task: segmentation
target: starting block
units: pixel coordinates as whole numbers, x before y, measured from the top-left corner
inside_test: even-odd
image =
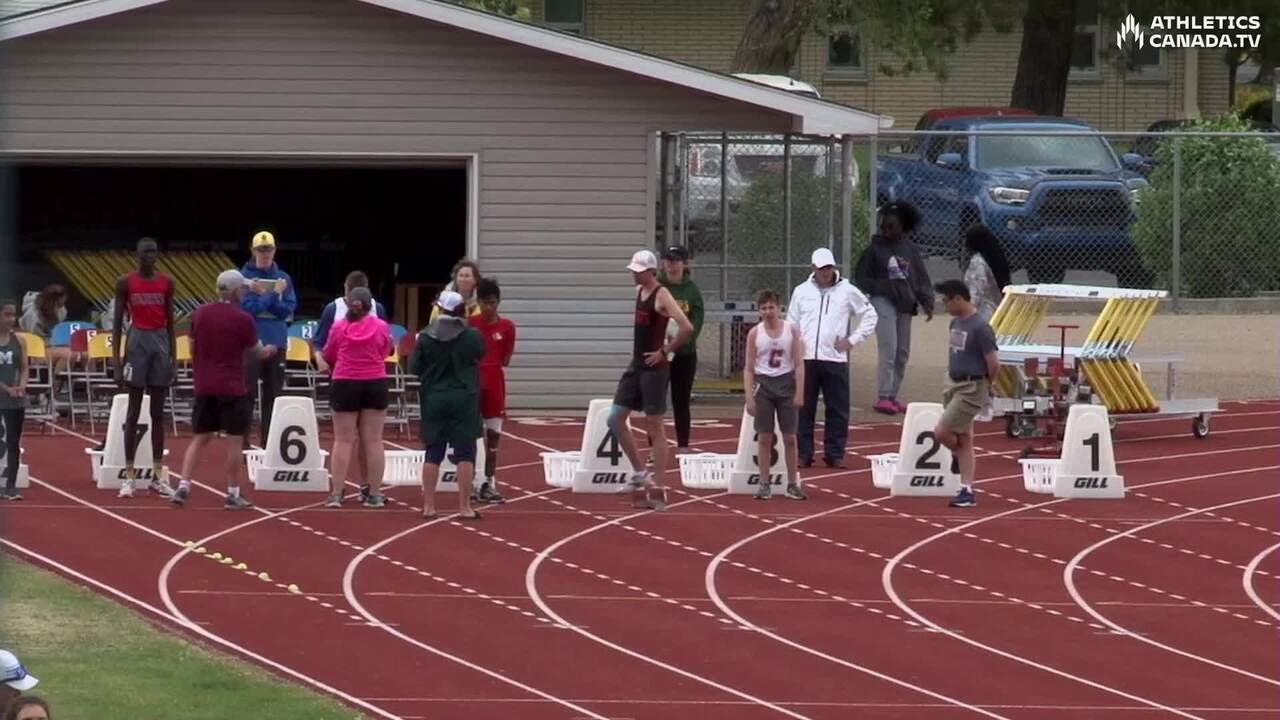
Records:
[[[125,476],[126,463],[125,456],[124,429],[128,406],[128,393],[118,393],[113,398],[109,418],[104,450],[86,449],[90,462],[92,480],[98,489],[118,489]],[[136,479],[148,484],[154,479],[153,474],[154,459],[152,454],[150,404],[149,396],[144,394],[138,421],[139,432],[136,437],[135,466]],[[164,454],[169,455],[167,448]]]
[[[1124,478],[1117,474],[1107,409],[1101,405],[1076,404],[1070,407],[1063,443],[1062,457],[1053,479],[1053,495],[1060,498],[1120,499],[1125,496]]]
[[[728,493],[733,494],[756,494],[762,478],[758,456],[758,435],[754,430],[754,418],[748,414],[744,408],[741,423],[736,456],[733,469],[729,474]],[[784,490],[788,471],[781,432],[775,432],[767,476],[764,480],[772,484],[779,491]]]
[[[257,491],[329,492],[329,473],[324,466],[326,456],[319,447],[317,423],[313,400],[309,397],[283,396],[275,398],[266,449],[262,451],[246,451],[246,461],[249,472],[249,479]]]
[[[573,475],[572,489],[573,493],[617,493],[625,490],[629,478],[635,471],[617,439],[607,425],[609,412],[612,405],[612,399],[593,399],[590,403],[584,426],[580,465]]]
[[[950,450],[939,442],[933,432],[943,412],[943,406],[938,403],[910,403],[903,426],[898,455],[898,462],[892,474],[891,496],[952,496],[959,492],[961,482],[958,466]]]

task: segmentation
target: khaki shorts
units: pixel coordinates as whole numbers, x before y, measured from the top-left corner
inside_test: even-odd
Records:
[[[753,423],[755,432],[759,434],[773,434],[775,430],[775,415],[777,419],[777,429],[783,435],[795,435],[797,426],[798,410],[793,401],[796,389],[795,376],[793,371],[777,377],[756,375],[756,385],[753,396],[756,402],[756,412]]]
[[[979,414],[989,397],[989,384],[987,380],[972,380],[957,382],[947,377],[943,397],[945,407],[939,422],[942,427],[957,434],[970,434],[974,418]]]

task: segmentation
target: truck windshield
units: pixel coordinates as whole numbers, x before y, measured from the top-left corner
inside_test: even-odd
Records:
[[[1103,138],[1099,136],[1009,136],[978,136],[976,146],[976,167],[983,169],[1030,167],[1047,167],[1109,171],[1117,169],[1117,162]]]

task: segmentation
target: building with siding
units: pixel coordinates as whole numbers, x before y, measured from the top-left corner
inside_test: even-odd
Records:
[[[882,118],[842,105],[809,99],[723,75],[432,0],[97,0],[57,3],[10,0],[0,4],[0,50],[4,56],[1,148],[9,161],[58,171],[71,168],[226,167],[234,168],[447,167],[465,170],[466,253],[478,259],[485,273],[501,278],[505,311],[520,327],[520,344],[508,379],[514,407],[583,407],[588,398],[609,395],[629,355],[634,290],[623,267],[634,249],[654,246],[659,131],[708,130],[870,135],[878,132]],[[398,239],[403,263],[452,264],[458,254],[427,236]],[[230,212],[214,196],[187,199],[207,213]],[[93,198],[63,197],[53,199],[69,210]],[[290,265],[290,238],[283,237],[280,262]]]
[[[987,29],[948,60],[949,78],[940,81],[927,71],[905,75],[886,75],[877,68],[895,60],[859,38],[855,27],[840,29],[831,37],[813,34],[802,43],[793,76],[816,86],[826,98],[896,118],[895,127],[910,129],[926,109],[948,106],[1007,106],[1021,43],[1021,32],[1000,33]],[[1134,70],[1116,68],[1103,53],[1115,30],[1099,26],[1096,2],[1080,0],[1073,65],[1064,113],[1109,130],[1142,130],[1156,120],[1218,114],[1230,108],[1229,73],[1222,50],[1163,50],[1147,47],[1138,53]],[[748,2],[731,0],[530,0],[536,21],[603,41],[722,72],[729,72],[746,17]]]

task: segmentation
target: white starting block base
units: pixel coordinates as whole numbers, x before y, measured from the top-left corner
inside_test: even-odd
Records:
[[[453,449],[449,447],[444,460],[441,464],[436,486],[436,493],[458,493],[457,472]],[[486,468],[486,450],[483,436],[476,441],[476,458],[474,464],[473,491],[476,486],[476,481],[484,479]]]
[[[913,403],[909,404],[901,435],[898,462],[892,473],[890,490],[892,496],[951,497],[960,491],[961,480],[951,452],[937,440],[933,432],[943,412],[943,406],[938,403]]]
[[[128,407],[128,394],[120,393],[113,396],[104,450],[85,449],[85,453],[89,457],[92,481],[98,489],[118,489],[125,478],[126,464],[125,460],[124,425]],[[144,394],[138,424],[146,429],[137,440],[138,445],[135,454],[135,471],[138,481],[149,484],[154,478],[151,435],[150,398]],[[170,454],[167,448],[164,452],[165,458]],[[165,466],[166,477],[169,470]]]
[[[635,471],[622,449],[620,444],[608,427],[608,416],[612,403],[612,399],[593,399],[590,403],[584,426],[579,468],[574,471],[571,487],[574,493],[604,494],[618,493],[626,490],[628,479]]]
[[[1063,443],[1062,458],[1053,477],[1053,495],[1059,498],[1103,499],[1122,499],[1125,495],[1124,478],[1117,473],[1107,411],[1104,406],[1076,404],[1070,407]]]
[[[762,477],[762,472],[759,466],[758,451],[758,435],[754,429],[754,419],[744,408],[741,420],[737,449],[733,470],[729,475],[728,494],[754,495],[758,490]],[[775,432],[767,478],[777,489],[784,489],[788,472],[783,442],[781,433]]]
[[[330,477],[325,465],[327,454],[321,451],[318,442],[318,429],[313,399],[308,397],[284,396],[275,398],[266,449],[245,452],[245,456],[249,479],[256,491],[328,492]]]

